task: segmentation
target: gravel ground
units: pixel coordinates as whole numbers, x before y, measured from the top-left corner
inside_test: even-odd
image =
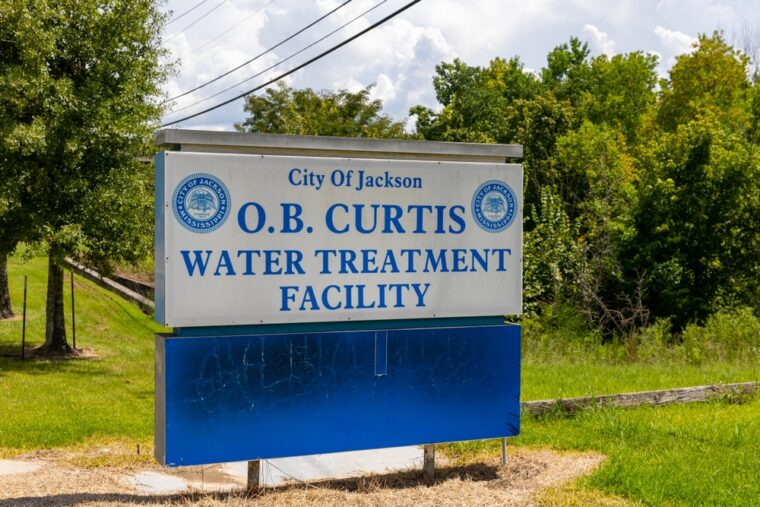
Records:
[[[508,465],[502,466],[495,460],[459,465],[440,464],[436,471],[436,482],[430,486],[423,485],[420,469],[346,479],[317,481],[266,488],[252,495],[246,495],[238,479],[227,475],[212,467],[167,470],[145,462],[119,464],[117,459],[100,463],[96,451],[79,452],[51,451],[38,452],[15,458],[22,462],[41,464],[37,471],[0,475],[0,507],[97,505],[102,506],[130,505],[149,506],[199,505],[204,506],[239,505],[292,506],[314,505],[319,506],[348,505],[385,506],[432,506],[436,507],[460,505],[497,506],[534,505],[539,492],[565,483],[590,472],[604,460],[604,456],[594,453],[556,453],[549,450],[511,450]],[[173,474],[191,483],[193,487],[190,492],[170,494],[141,493],[134,485],[134,473],[157,472]]]

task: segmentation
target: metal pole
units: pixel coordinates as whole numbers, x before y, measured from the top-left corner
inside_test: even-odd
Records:
[[[70,278],[71,284],[70,282],[71,292],[71,302],[72,324],[72,337],[73,349],[76,350],[76,334],[75,311],[74,286],[74,273],[72,269]]]
[[[27,276],[24,276],[24,282],[23,305],[23,313],[22,334],[21,355],[21,359],[24,360],[25,358],[25,341],[26,321],[27,299]]]
[[[429,444],[424,446],[423,469],[423,479],[426,484],[432,484],[435,479],[435,444]]]
[[[248,461],[247,480],[247,487],[248,491],[255,491],[259,489],[260,483],[260,460],[254,460]]]
[[[502,453],[501,464],[506,466],[507,462],[507,438],[505,437],[503,438],[502,439]]]

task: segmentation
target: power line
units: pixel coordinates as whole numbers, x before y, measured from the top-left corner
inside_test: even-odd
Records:
[[[266,54],[272,51],[305,31],[329,16],[352,1],[353,0],[347,0],[329,12],[308,24],[290,36],[284,39],[272,47],[230,70],[192,89],[170,98],[161,103],[164,104],[185,96],[209,85],[251,63]],[[172,112],[178,112],[178,110]]]
[[[186,11],[167,22],[166,25],[167,26],[171,24],[185,16],[208,1],[209,0],[202,0]]]
[[[263,88],[290,75],[339,49],[379,26],[403,12],[421,1],[422,0],[413,0],[397,10],[378,21],[347,39],[288,71],[264,83],[221,103],[204,110],[174,121],[166,123],[161,125],[162,128],[176,124],[186,120],[194,118],[224,106]]]
[[[207,16],[223,5],[228,0],[223,0],[217,4],[212,8],[203,14],[197,19],[186,26],[179,30],[173,35],[162,42],[168,42],[177,36],[193,26],[202,20]]]
[[[170,112],[169,114],[173,114],[190,108],[205,102],[245,83],[275,68],[303,52],[307,50],[351,24],[382,5],[389,0],[382,0],[381,2],[363,12],[349,21],[322,37],[296,52],[281,60],[275,63],[263,70],[218,92],[211,95],[200,100]]]
[[[260,13],[276,0],[270,0],[260,8],[247,16],[233,26],[229,28],[210,40],[203,44],[191,50],[190,53],[191,54],[199,50],[204,48],[213,42],[217,40],[241,25],[249,19],[254,16]]]

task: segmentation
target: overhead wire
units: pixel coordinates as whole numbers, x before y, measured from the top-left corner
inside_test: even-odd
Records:
[[[194,10],[202,5],[208,1],[209,0],[202,0],[196,4],[192,7],[181,14],[173,18],[165,24],[167,26],[177,21]]]
[[[181,29],[176,32],[171,36],[164,40],[163,43],[168,42],[190,28],[198,23],[202,20],[207,16],[222,6],[228,0],[223,0],[217,4],[212,8],[203,14],[197,19]]]
[[[347,39],[289,70],[270,80],[249,90],[216,105],[183,118],[162,124],[161,127],[166,127],[194,118],[212,111],[224,106],[246,96],[286,77],[332,53],[388,21],[420,2],[422,0],[413,0],[400,8],[352,36]]]
[[[195,53],[195,52],[208,46],[208,45],[222,37],[238,27],[247,21],[252,17],[262,12],[264,9],[277,0],[270,0],[260,8],[247,16],[237,23],[231,27],[225,30],[221,33],[215,37],[211,39],[205,43],[195,48],[190,50],[189,54]]]
[[[382,1],[358,15],[342,25],[296,52],[277,62],[257,73],[224,89],[200,100],[172,111],[167,114],[174,114],[198,105],[237,87],[275,68],[316,45],[374,10],[384,4],[389,0],[382,0]]]
[[[239,65],[223,73],[216,77],[180,94],[165,100],[162,104],[170,102],[201,89],[219,80],[249,64],[282,45],[305,31],[320,22],[351,2],[353,0],[347,0],[330,11],[297,31],[293,34],[279,42],[275,45],[251,58]]]

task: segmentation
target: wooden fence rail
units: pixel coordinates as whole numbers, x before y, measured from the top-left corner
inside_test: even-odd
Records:
[[[557,411],[567,413],[571,413],[590,406],[635,407],[645,405],[655,406],[678,403],[701,402],[720,397],[739,397],[753,393],[760,390],[760,382],[737,383],[701,386],[661,390],[646,391],[620,394],[580,397],[561,399],[527,401],[521,403],[522,412],[536,416],[540,416]]]

